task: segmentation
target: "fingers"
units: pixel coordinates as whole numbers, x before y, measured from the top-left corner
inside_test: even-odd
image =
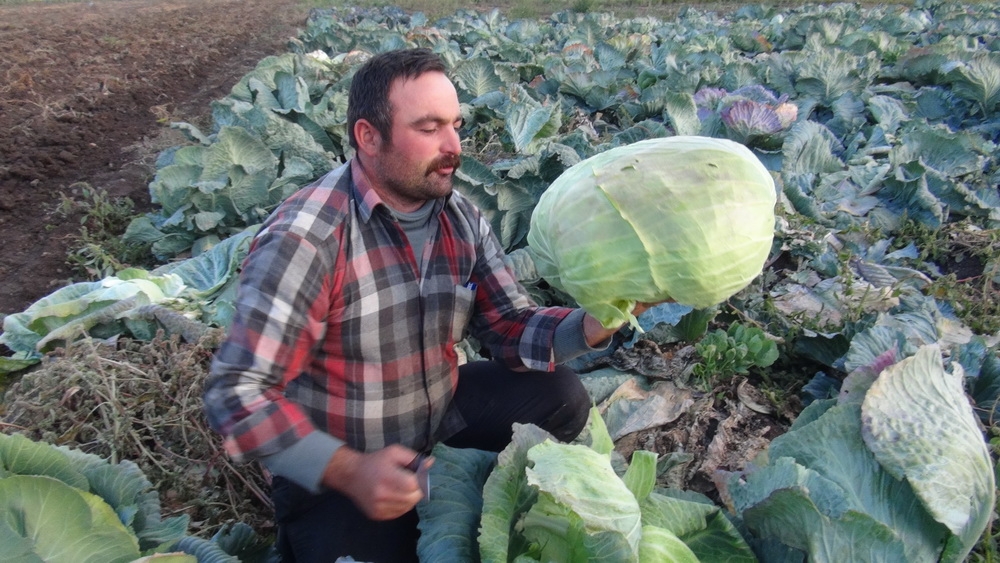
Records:
[[[632,310],[632,314],[637,317],[647,310],[655,307],[662,304],[667,303],[673,303],[675,302],[673,298],[669,298],[665,300],[658,302],[636,302]]]
[[[417,456],[416,452],[401,446],[391,446],[382,450],[363,455],[358,468],[357,478],[349,490],[345,491],[365,514],[373,520],[385,520],[397,518],[412,509],[423,497],[415,472],[407,469],[407,465],[414,461]]]
[[[405,467],[410,471],[416,473],[422,469],[425,470],[429,469],[434,463],[434,457],[419,452]]]

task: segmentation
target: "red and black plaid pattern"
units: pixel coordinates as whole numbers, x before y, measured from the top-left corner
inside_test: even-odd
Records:
[[[454,429],[439,428],[456,385],[457,359],[453,344],[468,330],[492,351],[493,357],[512,365],[552,371],[552,333],[570,309],[536,307],[504,265],[501,247],[480,212],[458,193],[436,202],[437,229],[428,239],[422,273],[400,226],[355,164],[346,164],[285,200],[262,227],[243,265],[235,320],[215,359],[205,394],[208,419],[225,437],[226,450],[238,460],[280,452],[314,430],[326,432],[361,451],[372,451],[396,442],[421,451],[431,445],[432,437]]]

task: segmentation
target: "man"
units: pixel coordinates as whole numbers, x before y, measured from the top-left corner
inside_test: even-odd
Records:
[[[479,210],[452,188],[452,178],[459,165],[461,113],[457,94],[440,59],[426,49],[385,53],[369,60],[354,76],[349,96],[348,129],[355,158],[289,198],[272,214],[256,238],[243,267],[235,321],[214,362],[204,398],[210,423],[225,437],[226,451],[238,460],[260,459],[272,473],[279,546],[284,562],[333,561],[341,555],[372,562],[415,561],[416,505],[423,495],[414,470],[418,453],[428,453],[435,443],[500,451],[510,441],[513,422],[536,423],[564,441],[574,438],[585,425],[590,400],[575,373],[557,364],[607,343],[613,332],[579,309],[536,307],[504,265],[502,249]],[[467,329],[490,350],[493,360],[458,366],[454,346]]]

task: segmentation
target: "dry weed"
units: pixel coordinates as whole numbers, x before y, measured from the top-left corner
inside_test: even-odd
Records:
[[[260,534],[271,534],[273,527],[266,475],[257,464],[234,466],[223,452],[220,437],[209,428],[202,409],[202,390],[211,357],[211,342],[204,340],[198,344],[185,344],[178,338],[166,338],[161,335],[149,343],[121,339],[116,345],[83,339],[46,357],[40,368],[25,375],[8,389],[0,431],[24,434],[32,439],[77,448],[113,461],[128,459],[138,464],[151,482],[157,485],[166,517],[183,512],[191,515],[190,533],[207,537],[224,524],[239,521],[249,524]]]

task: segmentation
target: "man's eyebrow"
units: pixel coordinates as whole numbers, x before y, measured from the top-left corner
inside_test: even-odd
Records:
[[[413,126],[418,126],[430,123],[439,124],[449,124],[458,122],[463,123],[465,119],[461,116],[458,116],[454,119],[449,119],[445,117],[432,115],[428,114],[417,118],[412,121]]]

